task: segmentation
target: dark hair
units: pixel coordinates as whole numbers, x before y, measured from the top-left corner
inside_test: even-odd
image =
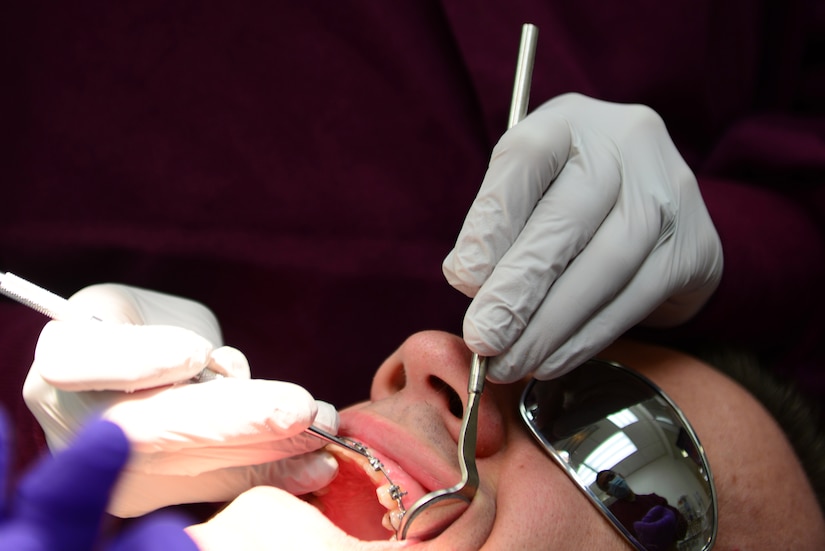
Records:
[[[611,470],[603,470],[598,473],[596,481],[599,488],[604,491],[607,491],[608,487],[608,483],[617,475]]]
[[[825,511],[825,437],[819,405],[802,394],[793,382],[782,379],[765,366],[755,354],[739,349],[705,345],[689,352],[716,368],[736,381],[749,392],[764,406],[777,422],[787,437],[800,461],[819,502],[820,509]]]

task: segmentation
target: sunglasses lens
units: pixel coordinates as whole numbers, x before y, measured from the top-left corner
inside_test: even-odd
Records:
[[[717,509],[713,481],[704,452],[693,430],[676,405],[649,380],[619,365],[598,360],[591,360],[560,378],[548,381],[532,380],[523,393],[520,407],[521,414],[529,429],[550,455],[621,533],[638,549],[706,550],[711,548],[716,537]]]

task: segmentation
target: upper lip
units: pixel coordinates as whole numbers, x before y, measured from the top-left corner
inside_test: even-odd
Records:
[[[447,464],[441,455],[436,453],[432,447],[410,435],[407,431],[385,418],[374,415],[362,410],[342,412],[339,434],[361,441],[361,440],[380,456],[395,463],[427,492],[450,486],[459,481],[458,466]],[[420,497],[413,494],[410,499],[403,500],[407,507]],[[409,491],[413,488],[401,488]]]

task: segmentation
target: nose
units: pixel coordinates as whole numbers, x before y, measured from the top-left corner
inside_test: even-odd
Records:
[[[404,407],[421,408],[432,408],[442,420],[453,440],[457,442],[461,426],[461,420],[467,400],[469,370],[472,355],[460,337],[446,333],[434,331],[425,331],[411,336],[379,368],[374,377],[371,392],[371,401],[388,400],[402,402]],[[478,422],[477,457],[485,457],[499,450],[503,446],[505,434],[503,416],[491,386],[488,381],[481,398]]]

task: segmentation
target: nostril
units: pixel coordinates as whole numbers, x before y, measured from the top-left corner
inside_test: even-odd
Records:
[[[403,365],[399,365],[397,369],[392,372],[389,378],[389,382],[390,386],[394,392],[400,392],[406,385],[406,371]]]
[[[432,375],[427,379],[430,385],[437,393],[446,395],[448,408],[451,414],[457,418],[462,419],[464,407],[461,397],[455,392],[451,386],[441,379],[433,375]]]

